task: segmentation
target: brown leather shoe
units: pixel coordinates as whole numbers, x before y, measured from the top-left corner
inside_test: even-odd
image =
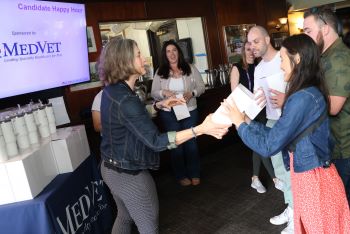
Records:
[[[191,181],[192,181],[192,185],[196,186],[200,184],[200,178],[192,178]]]
[[[179,181],[179,182],[181,186],[187,186],[191,185],[191,180],[187,179],[189,178],[185,178]]]

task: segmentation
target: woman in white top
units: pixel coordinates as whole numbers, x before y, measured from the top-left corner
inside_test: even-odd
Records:
[[[154,99],[159,101],[174,96],[181,93],[186,101],[187,107],[190,113],[190,117],[180,120],[177,119],[173,110],[170,111],[165,109],[162,110],[158,113],[163,125],[165,131],[177,131],[190,128],[197,125],[198,115],[196,97],[199,97],[205,90],[205,85],[199,72],[196,68],[185,61],[182,51],[175,41],[171,40],[164,42],[161,54],[162,58],[161,64],[154,77],[153,81],[151,94]],[[197,185],[200,183],[200,161],[196,139],[193,139],[171,151],[171,157],[172,165],[176,178],[182,186]]]
[[[96,132],[101,132],[101,127],[102,129],[101,123],[101,119],[100,110],[103,87],[102,88],[99,92],[94,98],[93,103],[91,108],[93,124],[94,128]],[[108,81],[105,78],[103,67],[104,49],[102,49],[101,53],[96,63],[95,67],[98,74],[100,80],[103,85],[104,86],[108,85]]]

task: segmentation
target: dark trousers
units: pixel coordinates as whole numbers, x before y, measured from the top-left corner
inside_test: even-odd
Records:
[[[171,157],[172,167],[175,174],[176,179],[179,180],[186,178],[200,178],[200,161],[196,139],[192,137],[192,139],[180,145],[176,148],[171,150]],[[173,111],[169,112],[165,111],[160,111],[159,116],[161,120],[166,131],[179,131],[187,129],[196,126],[198,121],[198,113],[197,109],[190,111],[190,117],[179,121],[177,121],[176,117]]]
[[[252,156],[253,158],[253,176],[259,176],[261,163],[262,161],[267,171],[272,179],[276,178],[273,167],[271,161],[270,157],[263,157],[258,154],[255,152],[254,151]]]
[[[333,161],[342,180],[344,184],[345,190],[349,204],[350,204],[350,158],[345,158],[347,159],[334,159]]]

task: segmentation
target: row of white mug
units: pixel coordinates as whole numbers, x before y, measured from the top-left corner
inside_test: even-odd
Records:
[[[0,121],[0,162],[4,162],[10,158],[15,156],[27,149],[32,145],[39,144],[39,137],[45,138],[56,132],[56,128],[54,112],[51,103],[46,105],[40,105],[39,107],[29,111],[20,113],[14,113],[8,116]]]

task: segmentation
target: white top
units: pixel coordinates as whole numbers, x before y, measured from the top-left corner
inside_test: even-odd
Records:
[[[91,109],[92,111],[96,111],[100,112],[101,101],[102,95],[103,90],[102,90],[95,96]]]
[[[172,91],[176,92],[177,94],[181,93],[183,94],[185,90],[184,83],[183,79],[181,78],[170,78],[169,85],[169,90]]]
[[[268,92],[268,87],[285,93],[285,88],[287,83],[284,80],[284,74],[280,67],[281,63],[280,52],[277,52],[274,58],[267,62],[263,60],[256,66],[254,74],[254,91],[261,87],[263,88],[266,96],[266,113],[267,119],[278,120],[281,114],[281,108],[273,108],[272,104],[270,101],[270,92]],[[273,82],[270,80],[273,79]]]
[[[181,78],[175,78],[169,77],[169,90],[175,92],[178,98],[183,97],[183,95],[182,95],[185,91],[184,81],[183,77]],[[164,107],[163,111],[171,112],[170,111],[172,110],[166,109]],[[173,107],[173,109],[174,111],[180,108],[178,107]],[[181,117],[177,118],[177,120],[179,120],[184,119]],[[188,109],[186,104],[183,105]],[[175,115],[177,116],[176,113],[175,111]],[[179,109],[183,110],[182,108]],[[180,95],[180,96],[177,95],[181,94]],[[180,112],[179,110],[178,112]]]

